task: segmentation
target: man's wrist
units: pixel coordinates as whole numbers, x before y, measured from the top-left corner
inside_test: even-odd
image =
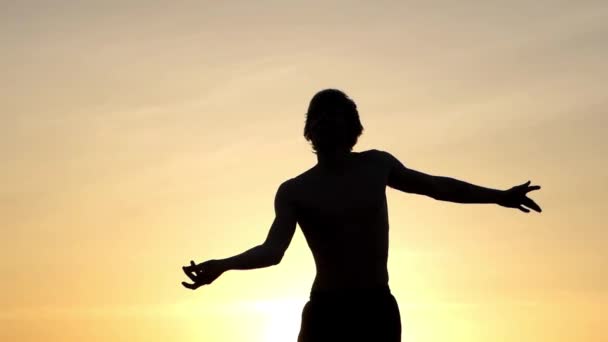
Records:
[[[495,204],[501,205],[504,203],[504,199],[506,194],[506,191],[504,190],[494,190],[496,191],[495,198]]]
[[[231,269],[230,261],[229,258],[227,259],[219,259],[213,260],[214,266],[223,273]]]

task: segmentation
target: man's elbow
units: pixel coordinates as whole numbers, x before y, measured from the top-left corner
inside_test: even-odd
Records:
[[[272,266],[277,265],[282,261],[284,254],[284,250],[279,249],[275,248],[268,248],[268,252],[267,257],[268,263]]]
[[[277,265],[282,261],[284,254],[283,252],[272,253],[270,260],[271,265]]]
[[[419,179],[419,181],[412,184],[409,188],[407,192],[420,195],[426,196],[432,198],[436,200],[442,200],[442,195],[440,180],[435,176],[429,176]]]

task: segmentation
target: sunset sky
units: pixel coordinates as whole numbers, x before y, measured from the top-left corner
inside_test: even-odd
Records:
[[[264,270],[228,272],[213,284],[193,292],[181,287],[183,264],[230,256],[262,242],[273,219],[273,198],[279,183],[312,167],[317,160],[302,135],[307,104],[316,91],[330,87],[342,89],[356,101],[365,130],[355,150],[378,149],[389,151],[407,166],[430,174],[454,177],[485,186],[504,189],[529,180],[544,187],[531,195],[543,208],[543,214],[527,214],[493,205],[458,205],[387,190],[391,228],[389,262],[390,286],[400,305],[404,342],[606,342],[608,336],[608,4],[603,1],[152,1],[4,1],[0,6],[0,273],[0,341],[95,342],[234,341],[271,342],[295,341],[301,312],[314,277],[314,263],[299,229],[281,264]]]

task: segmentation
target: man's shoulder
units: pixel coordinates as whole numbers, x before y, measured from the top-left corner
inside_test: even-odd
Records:
[[[299,175],[288,179],[282,182],[279,187],[277,191],[277,198],[282,200],[282,201],[294,203],[300,199],[302,195],[301,193],[308,187],[310,187],[311,182],[310,177],[307,177],[307,170]]]
[[[286,180],[281,184],[281,188],[284,188],[286,190],[301,187],[316,181],[318,175],[316,172],[316,167],[311,167],[311,168],[301,173],[294,177],[290,178]],[[379,149],[370,149],[364,151],[356,152],[360,157],[374,163],[379,163],[387,165],[390,165],[395,158],[392,154],[386,151]]]
[[[394,158],[392,154],[386,151],[378,149],[372,149],[360,152],[360,156],[361,155],[368,158],[373,161],[376,162],[390,163]]]
[[[314,166],[302,172],[296,176],[289,179],[284,182],[287,183],[291,184],[291,186],[296,186],[300,184],[304,183],[308,181],[313,177],[317,167],[315,166]]]
[[[304,171],[297,175],[282,182],[278,190],[285,194],[289,194],[289,197],[291,197],[310,186],[315,182],[315,167],[313,167],[305,171]]]
[[[314,167],[312,168],[307,170],[293,177],[287,179],[281,183],[280,188],[281,188],[287,191],[290,191],[298,187],[300,187],[308,181],[310,180]]]

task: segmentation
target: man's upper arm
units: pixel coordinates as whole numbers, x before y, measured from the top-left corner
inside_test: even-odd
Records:
[[[388,152],[381,151],[388,166],[389,170],[388,174],[387,185],[390,187],[404,192],[425,195],[433,197],[436,192],[434,180],[433,176],[405,167],[400,161]]]
[[[293,192],[291,183],[289,180],[281,184],[277,191],[274,202],[275,213],[275,217],[265,242],[263,244],[270,248],[273,254],[275,254],[280,259],[289,245],[295,232],[297,222],[295,213],[295,209],[293,205]]]

